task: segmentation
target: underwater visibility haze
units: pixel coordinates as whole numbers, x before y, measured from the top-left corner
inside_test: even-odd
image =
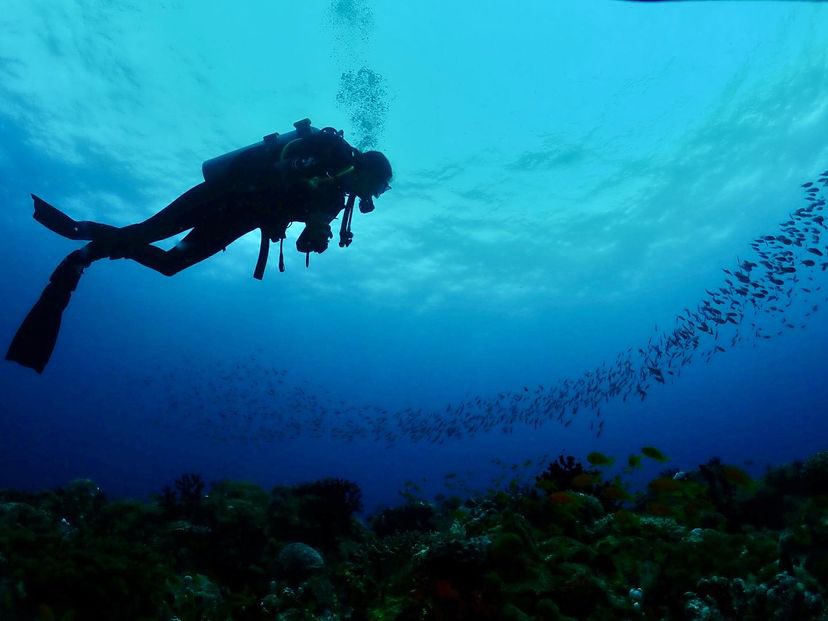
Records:
[[[600,496],[604,511],[616,510],[639,492],[678,494],[662,471],[700,472],[698,482],[736,484],[828,450],[828,382],[824,382],[828,332],[828,231],[823,210],[828,192],[828,6],[820,2],[621,2],[610,0],[507,3],[397,3],[356,0],[233,3],[5,0],[0,21],[0,228],[0,323],[7,347],[63,257],[85,244],[57,235],[33,219],[32,193],[77,219],[121,227],[143,221],[203,180],[202,163],[310,119],[313,127],[338,129],[357,151],[386,154],[394,173],[371,212],[353,211],[351,245],[337,244],[342,214],[331,223],[334,236],[324,254],[296,252],[302,224],[287,227],[282,273],[275,243],[262,279],[252,278],[261,244],[255,231],[170,277],[109,249],[85,270],[64,313],[52,358],[41,374],[10,361],[0,365],[0,487],[29,494],[89,479],[112,499],[158,500],[175,523],[200,524],[209,508],[186,504],[215,483],[211,498],[232,497],[227,481],[306,491],[313,481],[351,482],[342,492],[361,519],[398,504],[511,493],[535,484],[557,511],[571,511],[572,495],[622,489],[602,468],[624,477],[624,494]],[[434,616],[404,616],[413,606],[394,599],[394,615],[343,613],[345,596],[316,605],[316,618],[611,618],[557,596],[552,604],[502,599],[512,583],[496,588],[499,599],[443,575],[411,596]],[[642,572],[614,610],[654,618],[732,618],[719,599],[723,617],[671,616],[664,601],[650,600]],[[736,529],[737,515],[716,504],[722,523],[695,522],[698,508],[659,505],[650,497],[649,513],[691,528]],[[817,578],[790,618],[818,618],[828,570],[808,555],[801,567]],[[245,573],[180,572],[180,597],[232,575],[224,595],[256,581]],[[534,575],[534,564],[507,558],[506,549],[535,547],[523,540],[494,540],[486,558],[507,573]],[[513,497],[501,500],[498,529],[524,533],[514,515],[538,516]],[[277,599],[255,596],[267,614],[302,607],[280,590]],[[323,551],[348,529],[293,538]],[[7,587],[0,560],[0,602],[34,601]],[[370,610],[367,592],[350,590],[350,610]],[[183,618],[231,618],[228,613],[187,617],[179,595],[169,607]],[[828,533],[807,540],[828,555]],[[482,554],[480,540],[469,538],[464,554]],[[169,250],[184,236],[182,232],[158,245]],[[88,610],[65,603],[48,610]]]

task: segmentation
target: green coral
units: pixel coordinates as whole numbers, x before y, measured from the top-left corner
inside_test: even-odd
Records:
[[[774,469],[755,483],[742,471],[713,460],[688,473],[664,473],[634,495],[616,475],[587,472],[573,459],[559,458],[529,486],[514,485],[471,498],[434,505],[420,501],[380,512],[365,526],[357,516],[362,499],[356,485],[337,478],[267,491],[245,482],[220,482],[206,492],[199,476],[187,475],[154,502],[110,501],[92,481],[81,481],[44,493],[0,492],[0,619],[65,619],[107,618],[204,620],[255,619],[357,619],[407,621],[426,619],[594,621],[617,619],[659,619],[665,621],[759,619],[816,621],[824,618],[828,572],[828,498],[819,492],[826,458],[820,453],[802,464]],[[613,503],[603,502],[600,495],[613,491]]]

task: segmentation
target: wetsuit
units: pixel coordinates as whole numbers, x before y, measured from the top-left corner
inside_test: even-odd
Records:
[[[281,241],[290,222],[302,222],[306,225],[296,244],[300,252],[324,252],[331,237],[330,225],[345,205],[344,177],[353,171],[354,150],[335,131],[326,129],[290,143],[270,162],[248,162],[241,156],[226,175],[227,181],[214,182],[206,181],[190,189],[162,210],[141,223],[119,228],[89,223],[102,228],[85,250],[85,264],[103,257],[132,259],[165,275],[172,275],[203,260],[224,249],[235,240],[260,227],[272,241]],[[151,243],[188,231],[188,235],[170,250],[164,250]]]

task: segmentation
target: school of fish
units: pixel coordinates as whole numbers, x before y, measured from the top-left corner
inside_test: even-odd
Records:
[[[752,256],[727,269],[719,286],[708,290],[695,308],[684,308],[670,330],[655,329],[646,344],[621,351],[613,360],[572,379],[468,398],[449,404],[439,410],[411,407],[399,410],[373,405],[359,405],[329,394],[321,387],[308,388],[289,379],[288,372],[262,365],[258,356],[200,373],[167,371],[143,380],[166,405],[150,408],[159,420],[190,426],[190,431],[226,440],[273,443],[305,436],[319,437],[328,436],[344,441],[367,440],[389,444],[402,440],[436,443],[494,431],[509,433],[520,427],[536,428],[554,421],[568,428],[579,414],[590,415],[589,429],[599,437],[606,427],[602,407],[612,400],[645,399],[654,386],[674,381],[686,366],[698,360],[705,362],[745,341],[761,341],[780,336],[787,330],[802,328],[825,300],[816,277],[828,269],[828,249],[821,237],[826,228],[824,213],[828,169],[816,179],[802,184],[805,204],[791,213],[776,233],[759,236],[751,242]],[[202,384],[192,383],[198,377],[212,380]]]

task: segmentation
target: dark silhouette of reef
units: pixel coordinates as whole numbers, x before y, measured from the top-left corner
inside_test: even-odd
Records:
[[[435,502],[405,494],[405,503],[363,518],[361,492],[354,482],[334,478],[266,491],[250,483],[225,481],[207,486],[198,474],[186,474],[150,501],[109,500],[92,481],[77,481],[54,491],[33,493],[0,491],[0,618],[11,621],[36,619],[295,620],[577,620],[648,619],[692,621],[741,619],[806,621],[826,619],[828,588],[828,451],[801,462],[771,469],[758,481],[737,467],[713,459],[691,470],[666,469],[639,491],[631,489],[624,478],[650,460],[668,461],[656,448],[646,446],[619,466],[603,454],[589,453],[586,464],[571,456],[561,456],[526,482],[466,497],[454,497]]]

